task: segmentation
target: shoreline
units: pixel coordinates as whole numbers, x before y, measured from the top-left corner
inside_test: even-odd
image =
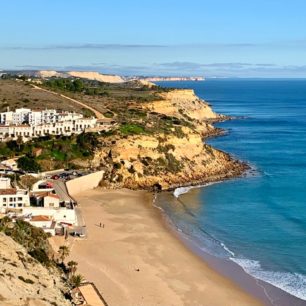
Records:
[[[118,190],[93,190],[80,194],[76,197],[80,204],[87,225],[88,239],[73,240],[70,259],[77,261],[79,265],[79,272],[87,279],[94,282],[103,296],[109,304],[116,305],[209,305],[262,305],[260,301],[249,294],[229,278],[219,273],[189,248],[168,229],[159,210],[152,205],[152,195],[144,191]],[[102,221],[105,226],[102,230],[97,224]]]
[[[172,233],[179,240],[192,252],[198,256],[212,268],[222,275],[229,278],[241,287],[244,291],[258,299],[264,303],[264,305],[284,306],[291,305],[299,306],[306,305],[306,301],[299,298],[282,289],[277,287],[274,285],[253,276],[243,269],[244,268],[234,261],[229,258],[220,258],[205,251],[201,247],[197,242],[193,241],[191,237],[180,229],[174,223],[163,209],[157,205],[154,205],[161,213],[163,221]],[[202,188],[206,186],[195,186],[193,187],[189,187],[187,191],[182,192],[178,196],[172,195],[175,199],[179,198],[181,194],[188,193],[191,188]],[[215,182],[216,183],[220,183],[223,181]]]

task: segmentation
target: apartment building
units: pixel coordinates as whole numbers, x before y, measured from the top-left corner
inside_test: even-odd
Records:
[[[93,129],[97,123],[97,118],[83,118],[82,114],[71,112],[58,112],[53,109],[47,109],[42,111],[23,108],[19,108],[14,112],[9,112],[0,113],[0,141],[11,139],[17,139],[18,137],[22,137],[24,141],[37,137],[41,137],[49,135],[62,135],[69,136],[73,134],[79,134],[89,129]]]

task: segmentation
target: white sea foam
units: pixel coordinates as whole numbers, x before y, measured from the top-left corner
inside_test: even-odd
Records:
[[[231,256],[235,256],[235,253],[228,248],[225,244],[221,242],[220,245],[221,243],[221,245]]]
[[[282,272],[278,272],[265,270],[261,267],[260,262],[248,259],[236,258],[234,252],[231,251],[225,244],[220,241],[216,240],[217,244],[222,247],[222,249],[226,251],[227,255],[223,254],[224,255],[243,268],[244,271],[257,279],[261,280],[274,286],[294,296],[303,300],[306,300],[306,276],[298,273]],[[199,186],[181,187],[174,190],[173,194],[177,199],[183,194],[187,193],[193,188],[197,188],[204,187],[214,183],[210,183],[210,184]],[[220,249],[218,250],[205,242],[205,247],[202,246],[203,240],[199,246],[203,251],[215,256],[220,253]],[[194,237],[188,235],[184,238],[188,238],[194,241]],[[179,232],[183,231],[177,228]]]
[[[192,189],[196,188],[200,188],[204,187],[218,183],[219,182],[210,182],[212,183],[203,184],[205,185],[200,185],[184,187],[180,187],[175,189],[173,193],[174,197],[178,198],[181,195],[187,193]]]
[[[306,300],[306,276],[298,273],[280,272],[269,271],[263,270],[259,262],[257,261],[247,259],[231,258],[231,260],[241,266],[244,270],[247,273],[258,279],[262,280],[291,294],[292,295],[304,300]]]
[[[178,187],[180,188],[176,188],[173,193],[173,195],[177,198],[181,195],[186,193],[190,191],[189,190],[193,187]]]

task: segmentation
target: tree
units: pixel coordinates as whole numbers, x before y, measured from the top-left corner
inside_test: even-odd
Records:
[[[78,263],[74,261],[69,261],[67,265],[68,265],[70,274],[72,275],[70,276],[74,276],[77,269],[77,267]]]
[[[22,144],[23,146],[23,140],[22,136],[19,135],[17,138],[16,143],[20,152],[21,149]]]
[[[20,157],[17,161],[17,164],[18,168],[24,170],[24,171],[33,172],[39,172],[40,170],[40,166],[35,160],[33,157],[26,156],[22,156],[24,157]]]
[[[84,278],[81,274],[78,274],[71,276],[70,280],[70,284],[72,287],[73,288],[79,287],[84,280]]]
[[[99,144],[99,140],[97,134],[95,133],[85,133],[83,132],[77,136],[77,143],[80,149],[81,148],[83,152],[83,153],[87,152],[90,154],[92,154]]]
[[[63,245],[59,247],[58,253],[60,258],[62,262],[62,264],[67,256],[68,258],[70,251],[69,253],[69,248],[67,246]]]

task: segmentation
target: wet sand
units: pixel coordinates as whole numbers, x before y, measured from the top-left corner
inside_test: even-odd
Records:
[[[93,281],[109,305],[125,306],[146,305],[205,305],[209,306],[218,305],[226,306],[239,305],[262,305],[260,301],[247,293],[231,280],[215,271],[198,256],[190,251],[169,229],[163,222],[159,211],[152,206],[152,196],[146,192],[122,190],[95,190],[82,193],[76,197],[82,211],[87,227],[88,238],[84,239],[74,240],[71,249],[71,255],[68,260],[73,259],[79,263],[78,270],[87,280]]]

